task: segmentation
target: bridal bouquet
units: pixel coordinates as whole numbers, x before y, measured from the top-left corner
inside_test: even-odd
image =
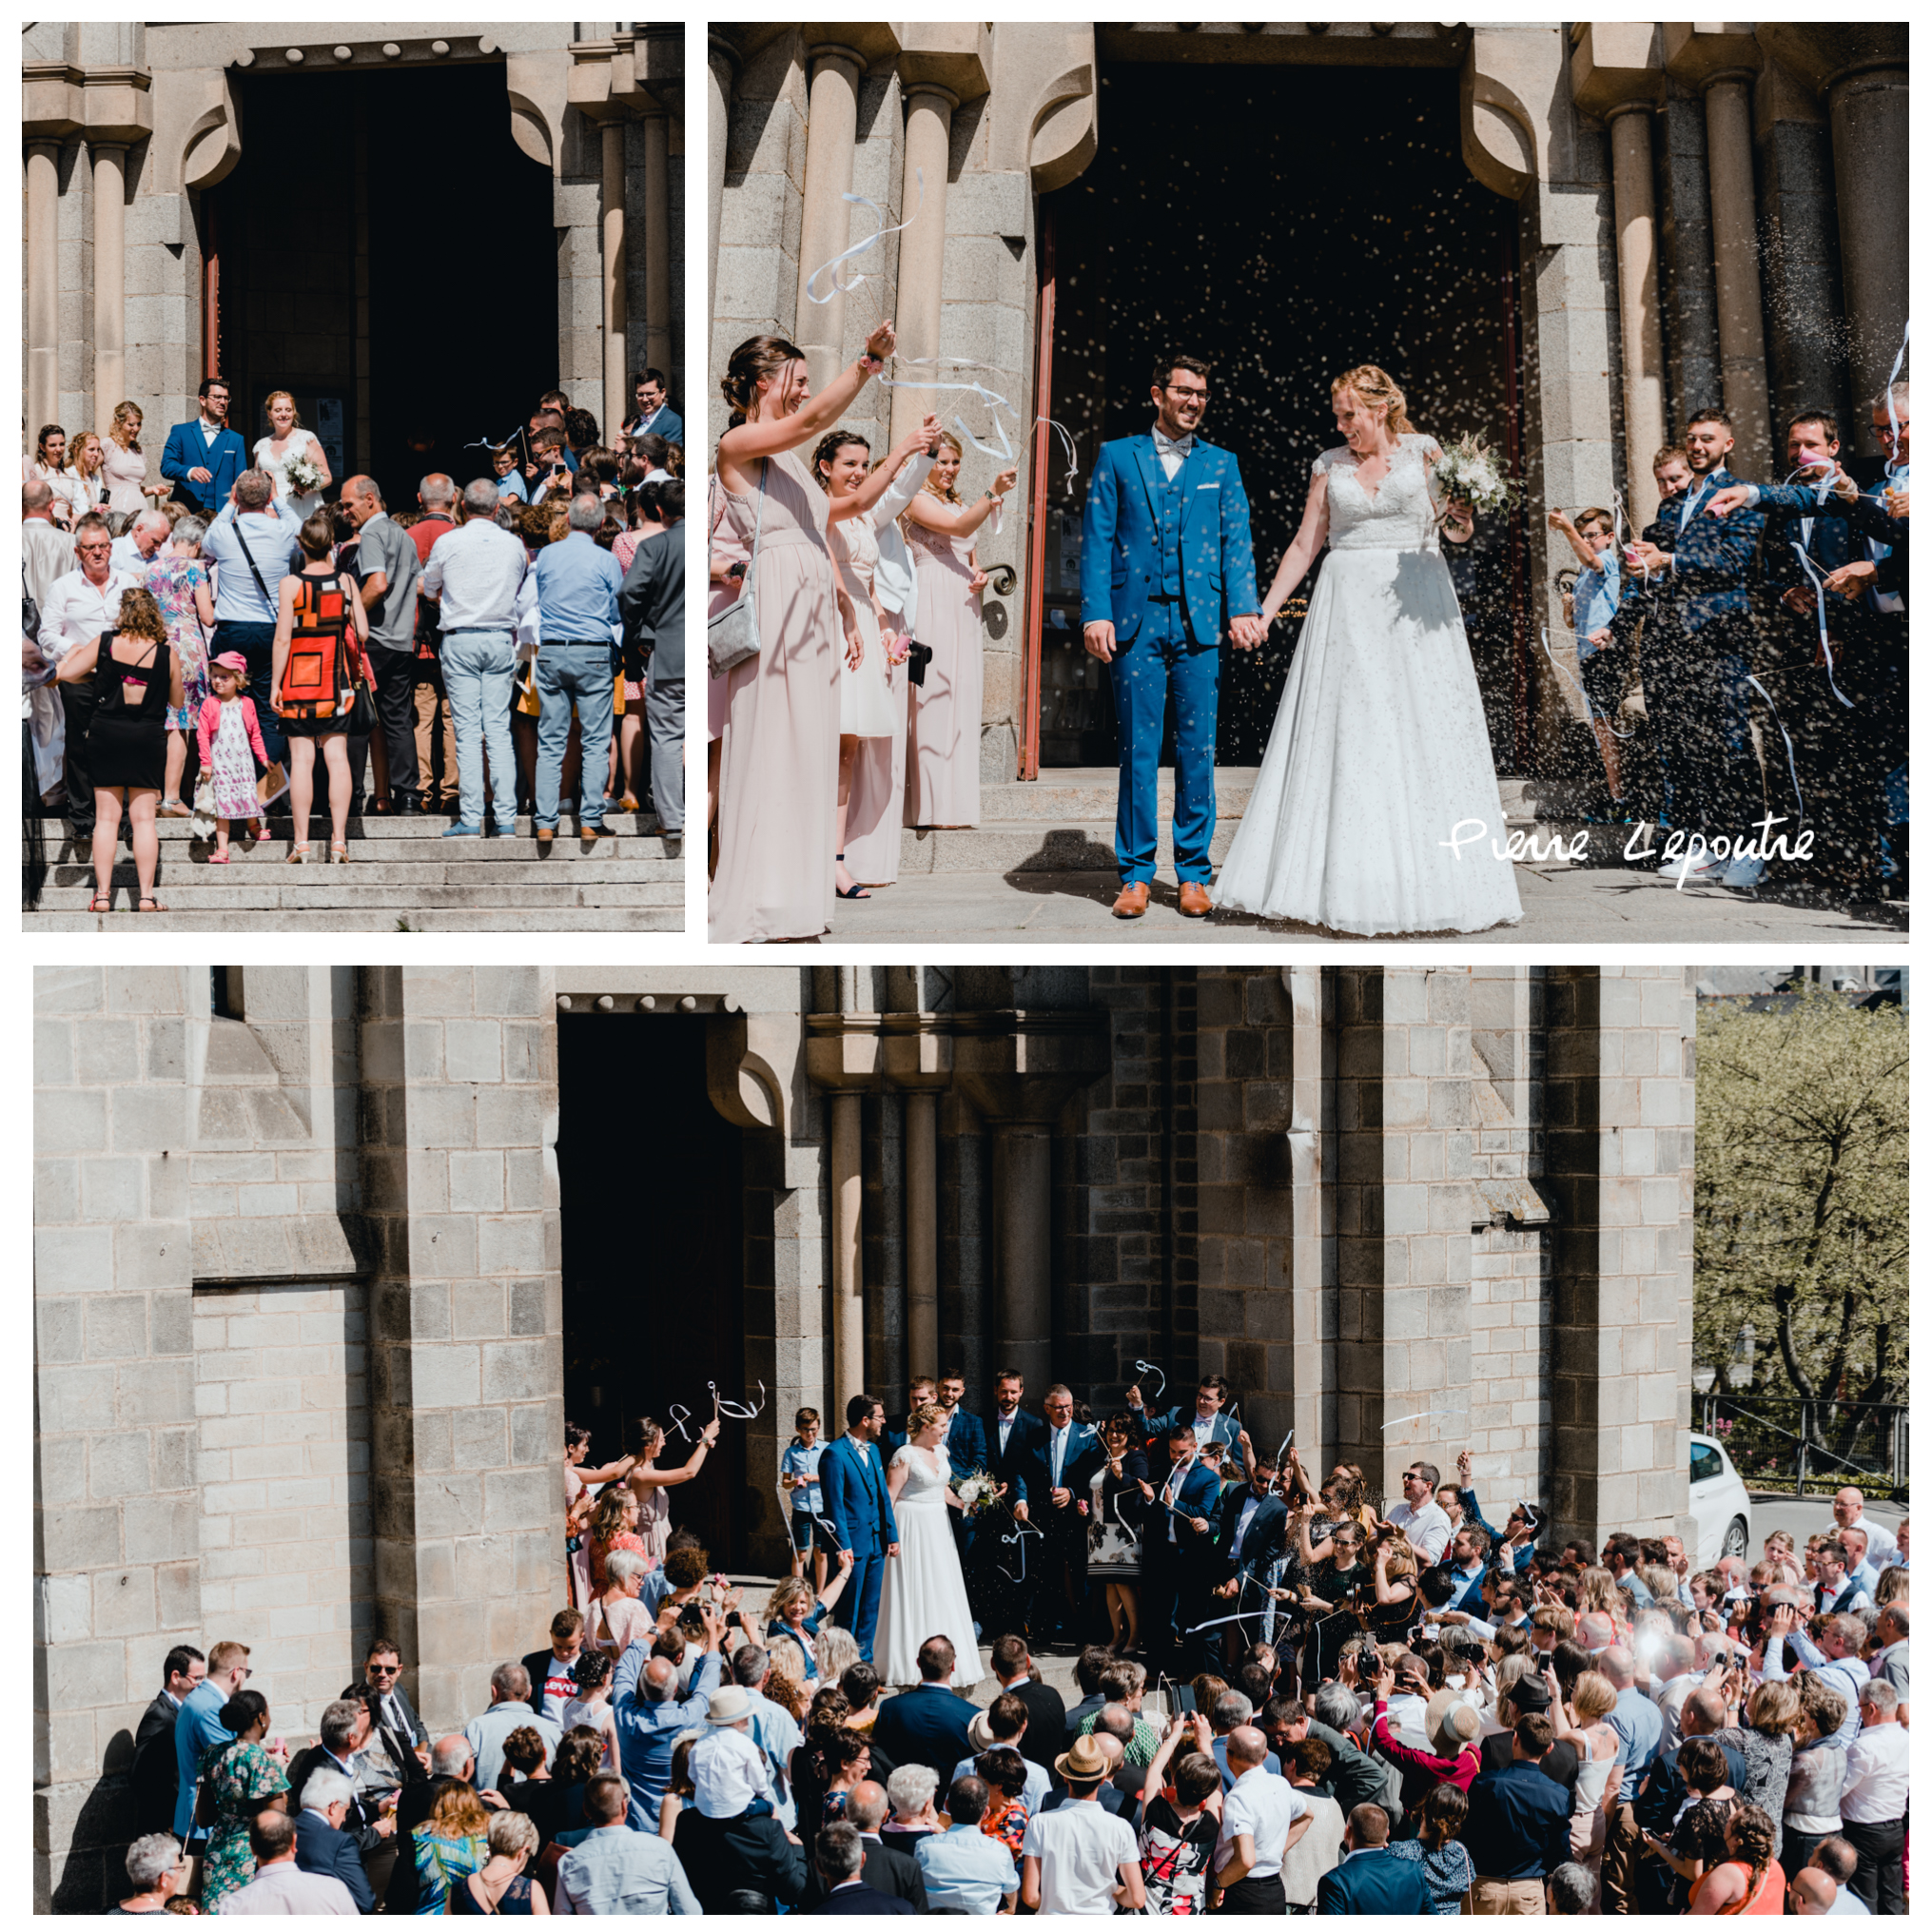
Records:
[[[284,473],[293,491],[299,495],[319,490],[322,485],[325,474],[311,457],[303,455],[292,459],[284,467]]]
[[[1470,503],[1476,511],[1493,512],[1506,508],[1521,488],[1505,474],[1500,454],[1489,448],[1478,436],[1466,435],[1443,450],[1433,466],[1434,482],[1446,499]]]
[[[1000,1484],[985,1470],[975,1470],[956,1484],[956,1492],[967,1515],[977,1515],[993,1507],[998,1498]]]

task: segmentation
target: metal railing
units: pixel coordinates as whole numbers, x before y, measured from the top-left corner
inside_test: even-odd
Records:
[[[1749,1486],[1792,1491],[1798,1497],[1854,1484],[1878,1500],[1906,1501],[1909,1482],[1909,1414],[1904,1404],[1868,1404],[1809,1399],[1787,1395],[1711,1393],[1695,1396],[1700,1430],[1723,1444],[1738,1473]]]

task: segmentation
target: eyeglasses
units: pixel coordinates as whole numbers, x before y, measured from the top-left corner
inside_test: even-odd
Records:
[[[1161,386],[1170,394],[1185,399],[1206,400],[1209,392],[1205,387],[1184,386],[1169,383]]]
[[[388,1665],[371,1664],[368,1668],[370,1674],[391,1675],[400,1674],[400,1665]]]

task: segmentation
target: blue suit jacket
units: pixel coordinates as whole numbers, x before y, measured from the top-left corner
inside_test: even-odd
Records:
[[[1908,539],[1906,523],[1890,517],[1878,496],[1863,495],[1849,503],[1828,494],[1823,506],[1816,501],[1815,491],[1795,483],[1759,487],[1759,507],[1769,517],[1768,543],[1780,546],[1802,539],[1801,520],[1813,519],[1807,554],[1822,576],[1869,555],[1862,538],[1870,538],[1901,554]],[[1802,576],[1793,558],[1786,568],[1786,554],[1781,550],[1766,556],[1767,568],[1780,577]],[[1834,605],[1846,601],[1834,593],[1827,593]],[[1883,584],[1885,573],[1882,563],[1880,581]]]
[[[853,1551],[855,1557],[883,1556],[888,1545],[899,1539],[886,1479],[887,1452],[877,1443],[863,1466],[847,1435],[842,1434],[826,1447],[819,1468],[825,1515],[839,1528],[840,1547]]]
[[[1316,1909],[1318,1915],[1366,1914],[1370,1913],[1430,1916],[1434,1909],[1419,1864],[1395,1858],[1385,1847],[1348,1857],[1320,1880]]]
[[[1145,1440],[1151,1440],[1178,1426],[1194,1425],[1198,1414],[1192,1405],[1177,1404],[1157,1415],[1151,1415],[1143,1409],[1140,1414]],[[1209,1439],[1233,1447],[1239,1434],[1239,1423],[1230,1420],[1225,1409],[1216,1415]]]
[[[227,501],[229,491],[241,473],[249,466],[248,451],[242,436],[230,427],[219,432],[212,446],[205,446],[198,420],[171,426],[161,461],[161,476],[174,483],[176,496],[211,514]],[[212,474],[212,482],[205,484],[188,478],[188,470],[205,466]]]
[[[1084,501],[1081,560],[1082,622],[1112,621],[1118,642],[1126,643],[1141,629],[1149,595],[1158,591],[1158,497],[1165,484],[1151,433],[1103,444]],[[1253,559],[1249,507],[1235,457],[1197,437],[1172,485],[1182,492],[1181,534],[1183,596],[1196,639],[1202,646],[1217,645],[1224,633],[1226,615],[1257,613],[1260,606]]]
[[[661,437],[672,444],[682,448],[684,441],[684,426],[682,419],[667,404],[658,413],[646,433]],[[640,420],[634,414],[629,422],[635,422]],[[627,423],[627,434],[634,434],[629,428]]]
[[[885,1699],[873,1726],[873,1739],[897,1766],[911,1763],[930,1766],[945,1786],[957,1763],[971,1751],[967,1729],[977,1708],[944,1686],[922,1686]]]
[[[945,1446],[955,1475],[988,1467],[986,1431],[979,1418],[961,1409],[955,1412]]]
[[[1172,1493],[1177,1549],[1184,1556],[1206,1549],[1213,1540],[1219,1516],[1220,1480],[1205,1463],[1196,1459]],[[1157,1548],[1164,1553],[1168,1549],[1163,1499],[1174,1477],[1171,1464],[1161,1476],[1150,1476],[1157,1497],[1145,1510],[1142,1530],[1143,1559]],[[1204,1535],[1190,1527],[1193,1518],[1205,1519],[1209,1527]]]
[[[1691,635],[1723,618],[1749,616],[1749,585],[1766,521],[1765,508],[1739,509],[1721,518],[1709,515],[1708,504],[1716,492],[1740,480],[1725,467],[1711,473],[1698,509],[1677,533],[1673,547],[1675,562],[1665,587],[1682,631]],[[1674,524],[1680,508],[1675,502],[1665,510],[1662,521]]]
[[[998,1412],[984,1418],[987,1470],[998,1479],[1009,1484],[1006,1506],[1025,1500],[1043,1501],[1049,1486],[1045,1454],[1047,1429],[1044,1419],[1023,1408],[1016,1412],[1004,1454],[1000,1448]]]
[[[334,1827],[320,1813],[303,1810],[296,1820],[296,1865],[302,1871],[339,1878],[348,1889],[360,1912],[369,1914],[375,1911],[375,1898],[353,1837]]]

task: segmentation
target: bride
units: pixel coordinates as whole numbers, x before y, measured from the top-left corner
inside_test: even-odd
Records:
[[[1410,430],[1403,394],[1378,366],[1358,365],[1332,383],[1333,412],[1345,443],[1316,460],[1304,519],[1262,605],[1262,624],[1272,622],[1324,546],[1329,546],[1253,791],[1220,875],[1218,907],[1361,934],[1481,930],[1521,919],[1512,863],[1491,852],[1507,835],[1477,683],[1452,580],[1440,552],[1433,466],[1441,450],[1433,439]],[[1448,513],[1467,530],[1472,513],[1454,503]],[[1471,820],[1483,824],[1483,836],[1470,841]]]
[[[276,493],[299,519],[304,520],[322,504],[322,491],[333,481],[322,446],[307,429],[300,425],[295,400],[288,391],[275,391],[268,397],[265,407],[272,434],[258,440],[254,448],[254,465],[273,478]],[[321,471],[321,484],[314,490],[297,491],[286,475],[286,465],[299,458],[306,458]]]
[[[961,1566],[946,1509],[964,1507],[950,1487],[951,1467],[942,1444],[947,1425],[946,1413],[928,1402],[913,1410],[907,1420],[908,1440],[892,1457],[887,1477],[899,1533],[898,1553],[887,1560],[874,1651],[888,1686],[916,1685],[922,1680],[916,1658],[922,1643],[933,1636],[946,1637],[956,1649],[955,1688],[970,1689],[981,1678],[980,1652]]]

